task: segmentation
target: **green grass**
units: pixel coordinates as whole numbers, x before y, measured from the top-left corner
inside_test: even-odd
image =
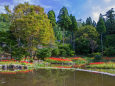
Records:
[[[115,63],[109,62],[108,63],[100,64],[96,64],[88,65],[85,67],[89,68],[93,68],[102,69],[115,69]]]

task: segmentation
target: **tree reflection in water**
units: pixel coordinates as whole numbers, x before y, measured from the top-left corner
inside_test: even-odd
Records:
[[[104,75],[93,73],[84,72],[80,71],[71,70],[55,69],[39,69],[37,70],[32,71],[34,72],[30,72],[26,74],[14,74],[16,75],[8,74],[10,75],[6,74],[0,74],[0,86],[93,86],[91,85],[96,86],[115,86],[115,77]]]

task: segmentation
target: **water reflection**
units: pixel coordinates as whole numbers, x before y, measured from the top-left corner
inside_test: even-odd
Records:
[[[39,69],[37,70],[32,71],[34,72],[30,72],[26,74],[20,74],[12,75],[4,74],[0,74],[0,86],[115,86],[115,77],[104,75],[91,73],[71,70],[67,70],[57,69],[53,70],[47,69]]]

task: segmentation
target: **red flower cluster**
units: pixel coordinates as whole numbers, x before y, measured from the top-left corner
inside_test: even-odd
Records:
[[[73,58],[69,58],[72,60],[82,60],[86,61],[86,60],[80,57],[75,57]]]
[[[59,58],[49,57],[51,58],[47,58],[49,59],[57,61],[72,61],[72,60],[65,58],[67,59]]]
[[[34,71],[32,70],[34,69],[30,70],[25,70],[19,71],[13,72],[15,71],[11,72],[9,71],[7,72],[0,72],[0,74],[13,74],[22,73],[26,73]]]
[[[100,64],[104,64],[104,62],[96,62],[94,63],[90,63],[90,65],[94,65],[97,64],[95,65]]]
[[[10,60],[1,60],[1,62],[19,62],[17,60],[12,59]],[[25,61],[19,61],[22,63],[24,63],[29,64],[27,63],[31,64],[32,64],[32,63]]]
[[[32,63],[25,61],[19,61],[22,63],[27,63],[25,64],[29,63],[32,64]]]

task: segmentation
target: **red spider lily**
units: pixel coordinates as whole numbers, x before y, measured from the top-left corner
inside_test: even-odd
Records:
[[[96,65],[100,64],[104,64],[104,62],[96,62],[94,63],[90,63],[90,65],[95,65],[96,63]]]
[[[13,59],[11,60],[1,60],[1,62],[18,62],[18,61]],[[32,64],[32,63],[25,61],[21,61],[19,62],[24,63],[29,64],[27,63],[31,64]]]
[[[72,61],[72,60],[65,58],[67,59],[59,58],[49,57],[51,58],[47,58],[49,59],[57,61]]]
[[[86,61],[86,60],[80,57],[75,57],[73,58],[69,58],[72,60],[82,60]]]
[[[22,73],[26,73],[34,71],[33,70],[32,68],[31,70],[27,70],[17,71],[13,72],[15,71],[11,72],[10,71],[4,72],[0,72],[0,74],[13,74]]]
[[[29,64],[27,63],[31,64],[32,64],[32,63],[25,61],[19,61],[22,63],[26,63]]]

